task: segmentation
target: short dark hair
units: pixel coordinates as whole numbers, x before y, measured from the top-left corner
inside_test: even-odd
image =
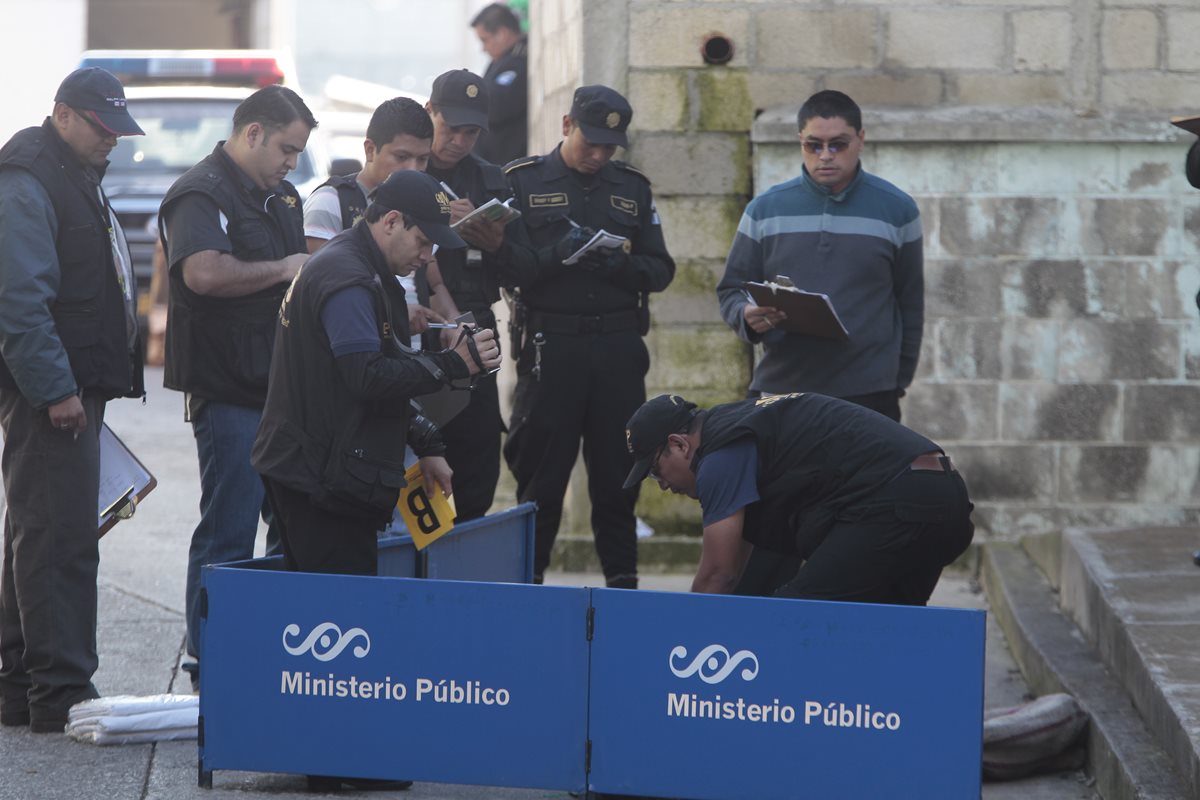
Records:
[[[434,135],[433,124],[429,115],[419,103],[407,97],[396,97],[382,103],[373,113],[367,129],[367,136],[378,149],[388,144],[398,135],[406,134],[418,139],[432,139]]]
[[[318,126],[318,122],[300,96],[294,91],[281,85],[275,84],[258,90],[242,101],[234,111],[233,120],[233,132],[237,133],[250,124],[257,122],[270,131],[281,129],[298,120],[302,121],[310,130]]]
[[[470,28],[483,27],[487,32],[492,33],[503,26],[517,33],[521,32],[520,20],[508,5],[499,2],[490,4],[481,10],[470,22]]]
[[[809,120],[815,117],[819,117],[825,119],[842,118],[857,132],[861,132],[862,126],[861,108],[847,95],[835,90],[824,90],[817,93],[808,98],[800,108],[797,119],[798,123],[798,130],[803,130]]]

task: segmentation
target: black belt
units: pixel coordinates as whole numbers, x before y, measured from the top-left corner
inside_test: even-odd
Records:
[[[567,334],[590,334],[634,331],[639,330],[638,313],[635,309],[604,314],[591,315],[559,314],[531,310],[528,330],[535,332]]]

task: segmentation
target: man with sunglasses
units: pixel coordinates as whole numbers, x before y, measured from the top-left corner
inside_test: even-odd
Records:
[[[803,391],[838,397],[900,421],[900,399],[915,373],[923,329],[923,266],[921,222],[915,202],[898,188],[862,169],[859,158],[865,139],[859,106],[841,91],[819,91],[800,107],[798,122],[804,165],[801,175],[754,198],[743,214],[717,292],[723,318],[744,341],[763,345],[763,355],[754,370],[749,393],[754,396]],[[849,333],[846,341],[784,331],[786,315],[780,309],[756,305],[745,291],[745,282],[773,281],[783,275],[799,289],[827,294]],[[752,558],[738,592],[755,594],[772,588],[795,573],[799,563],[761,550]]]
[[[100,432],[108,399],[144,396],[141,352],[131,263],[125,237],[100,185],[118,137],[144,134],[127,110],[123,87],[115,76],[97,67],[73,71],[58,88],[52,114],[39,126],[19,131],[0,151],[0,397],[0,426],[3,430],[3,475],[6,498],[3,569],[0,575],[0,725],[29,726],[34,733],[62,732],[70,705],[98,696],[91,679],[97,667],[96,640]]]
[[[897,187],[863,170],[859,158],[865,139],[860,110],[851,98],[838,91],[822,91],[809,98],[799,110],[798,121],[804,163],[803,174],[756,197],[744,212],[717,291],[723,318],[743,340],[764,346],[764,356],[754,370],[751,393],[775,394],[799,391],[817,392],[857,403],[900,421],[899,399],[913,379],[919,355],[923,324],[923,265],[921,220],[915,201]],[[781,331],[785,316],[781,310],[755,305],[746,295],[744,283],[774,279],[785,275],[799,289],[827,294],[849,333],[847,341]]]

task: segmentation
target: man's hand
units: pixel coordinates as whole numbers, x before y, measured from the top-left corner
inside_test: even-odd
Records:
[[[505,225],[498,221],[489,221],[478,219],[463,225],[456,229],[460,236],[471,245],[485,252],[493,253],[499,250],[503,243]]]
[[[495,331],[487,328],[476,328],[473,337],[475,347],[478,353],[478,362],[470,350],[472,335],[461,335],[454,350],[465,362],[471,375],[489,371],[499,366],[501,359],[500,349],[495,337]],[[465,326],[460,326],[455,335],[464,331]]]
[[[455,224],[475,210],[474,204],[468,199],[458,199],[450,201],[450,211],[451,215],[450,224]]]
[[[597,248],[584,255],[578,262],[583,269],[601,276],[605,276],[622,268],[629,261],[629,255],[620,247],[613,248]]]
[[[445,318],[433,310],[423,306],[417,305],[409,305],[408,310],[409,330],[412,335],[418,335],[423,333],[429,329],[429,323],[433,322],[442,323],[446,322]]]
[[[773,307],[758,306],[753,304],[747,304],[743,309],[743,316],[749,328],[760,335],[773,329],[781,322],[787,318],[786,313]]]
[[[48,407],[48,413],[50,422],[53,427],[66,432],[70,432],[77,436],[87,428],[87,417],[80,398],[74,394]]]
[[[586,243],[595,235],[595,231],[590,228],[573,226],[554,246],[553,254],[556,261],[561,262],[570,256]]]
[[[435,485],[440,487],[447,498],[452,495],[453,490],[451,482],[453,471],[444,457],[440,456],[426,456],[419,459],[420,469],[427,489],[432,489]]]
[[[297,253],[285,257],[283,261],[286,274],[286,280],[291,281],[295,276],[306,261],[310,257],[308,253]]]

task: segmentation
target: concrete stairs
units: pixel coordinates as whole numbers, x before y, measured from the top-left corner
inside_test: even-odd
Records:
[[[1200,569],[1193,565],[1190,552],[1200,548],[1200,528],[1147,528],[1116,531],[1069,530],[1061,535],[1027,538],[1018,543],[988,543],[982,550],[982,574],[990,605],[1029,684],[1037,695],[1063,691],[1073,695],[1090,716],[1087,766],[1104,800],[1194,800],[1200,797]]]

